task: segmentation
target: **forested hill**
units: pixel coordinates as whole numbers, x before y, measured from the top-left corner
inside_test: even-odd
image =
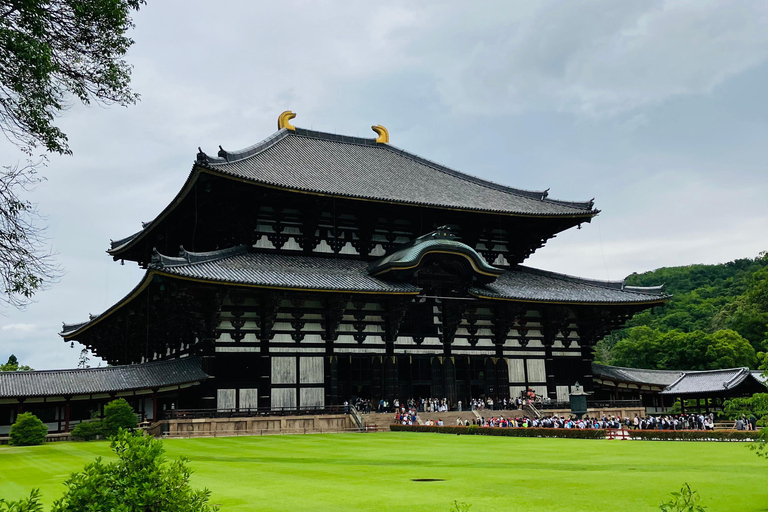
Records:
[[[666,292],[673,295],[669,305],[640,313],[627,322],[624,329],[615,331],[597,344],[595,361],[620,366],[655,369],[698,370],[747,366],[755,368],[768,359],[764,353],[768,351],[768,253],[764,252],[754,259],[741,259],[723,264],[661,268],[644,274],[633,274],[627,278],[627,285],[648,286],[664,284]]]

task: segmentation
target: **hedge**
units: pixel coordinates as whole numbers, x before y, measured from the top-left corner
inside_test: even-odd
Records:
[[[604,429],[571,429],[559,428],[481,427],[477,425],[465,426],[423,426],[419,425],[409,426],[394,424],[389,427],[391,431],[431,432],[449,434],[480,435],[518,437],[537,437],[583,439],[605,439],[608,431]],[[759,436],[759,431],[744,431],[732,430],[712,431],[690,430],[623,430],[630,439],[638,440],[671,441],[753,441]]]
[[[103,433],[102,426],[102,422],[99,420],[92,420],[88,421],[85,421],[78,424],[73,428],[70,434],[72,439],[88,441],[95,439]]]
[[[668,440],[685,441],[754,441],[759,435],[759,431],[721,430],[716,431],[696,430],[631,430],[627,431],[629,438],[637,440],[647,440],[664,441]]]
[[[425,426],[417,425],[411,426],[392,424],[389,430],[396,431],[429,432],[452,434],[500,436],[515,437],[538,437],[584,439],[605,439],[607,430],[603,429],[532,428],[510,427],[503,428],[495,427],[480,427],[476,425],[466,426]]]

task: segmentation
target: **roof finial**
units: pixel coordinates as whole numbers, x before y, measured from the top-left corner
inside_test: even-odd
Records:
[[[295,131],[295,127],[289,123],[289,120],[296,118],[296,114],[289,110],[287,110],[280,114],[278,118],[278,131],[284,128],[291,131]]]
[[[377,143],[389,143],[389,135],[387,129],[381,125],[371,127],[374,132],[378,134],[378,138],[376,140]]]

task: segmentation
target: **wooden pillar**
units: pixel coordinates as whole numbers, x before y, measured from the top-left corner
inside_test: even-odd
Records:
[[[156,388],[152,390],[152,420],[153,422],[157,422],[159,420],[158,415],[158,389]]]
[[[581,370],[583,381],[581,378],[579,381],[585,392],[590,393],[594,391],[594,379],[592,371],[592,362],[593,358],[592,351],[592,344],[590,340],[579,340],[581,355]]]
[[[391,404],[396,397],[402,401],[407,399],[409,397],[399,397],[399,375],[397,359],[394,355],[386,355],[383,359],[383,388],[384,396]]]
[[[454,358],[450,357],[445,357],[443,361],[444,370],[443,374],[445,381],[445,392],[443,396],[438,398],[446,398],[450,407],[455,407],[458,401],[456,375]]]
[[[547,341],[546,338],[543,342],[545,351],[545,368],[547,392],[548,397],[552,400],[557,400],[557,393],[555,381],[554,369],[553,340]]]
[[[70,430],[70,405],[71,397],[67,396],[66,398],[65,396],[65,402],[64,415],[65,417],[64,432],[69,432]]]

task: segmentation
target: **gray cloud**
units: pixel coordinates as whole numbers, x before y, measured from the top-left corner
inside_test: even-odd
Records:
[[[632,272],[697,262],[712,263],[756,255],[766,247],[768,174],[768,110],[763,93],[768,87],[766,4],[761,1],[723,2],[392,2],[381,6],[356,2],[212,3],[180,0],[149,3],[136,17],[135,45],[131,52],[135,86],[143,101],[127,109],[74,106],[60,122],[71,139],[74,157],[51,157],[46,181],[32,196],[49,217],[49,236],[67,274],[25,311],[0,311],[0,357],[12,352],[35,368],[72,367],[79,353],[57,337],[62,321],[77,322],[108,308],[135,287],[144,272],[131,263],[121,266],[104,253],[110,239],[129,235],[160,212],[176,194],[189,173],[198,145],[209,151],[244,148],[274,133],[277,114],[289,108],[298,113],[297,126],[371,137],[370,125],[380,123],[388,127],[395,145],[463,171],[517,187],[533,189],[551,188],[551,197],[582,200],[594,197],[603,212],[592,224],[561,234],[526,262],[531,265],[587,277],[619,279]],[[13,162],[20,157],[8,144],[0,145],[0,163]]]

